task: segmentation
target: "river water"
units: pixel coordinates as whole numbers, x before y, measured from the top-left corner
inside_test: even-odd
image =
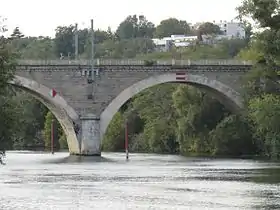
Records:
[[[118,153],[103,153],[102,158],[83,157],[81,161],[79,157],[68,157],[68,153],[57,153],[53,155],[44,153],[22,152],[7,152],[6,166],[0,166],[0,209],[8,210],[40,209],[44,210],[53,209],[71,209],[75,210],[82,209],[111,209],[115,210],[122,209],[208,209],[223,209],[227,210],[236,209],[280,209],[280,164],[249,160],[229,159],[186,158],[181,156],[163,155],[131,154],[129,162],[125,161],[125,155]]]

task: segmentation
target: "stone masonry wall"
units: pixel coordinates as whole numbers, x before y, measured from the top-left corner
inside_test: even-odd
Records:
[[[90,66],[62,66],[58,67],[54,66],[36,66],[27,66],[23,67],[19,67],[16,73],[16,75],[28,78],[36,81],[41,84],[54,89],[67,101],[69,105],[75,109],[77,113],[83,116],[87,114],[91,114],[100,115],[112,100],[125,89],[137,82],[155,75],[163,74],[173,72],[187,72],[187,74],[194,74],[206,77],[210,79],[218,80],[226,85],[231,87],[238,92],[240,91],[241,85],[240,79],[248,69],[248,66],[200,66],[179,68],[166,66],[105,66],[99,67],[99,74],[95,79],[93,85],[88,83],[88,79],[87,77]],[[94,95],[93,99],[88,99],[88,95],[93,91]]]

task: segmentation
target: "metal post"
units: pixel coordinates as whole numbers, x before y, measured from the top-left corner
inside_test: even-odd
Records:
[[[51,153],[54,154],[54,119],[52,119],[51,124]]]
[[[78,60],[78,25],[76,22],[75,27],[75,59]]]
[[[92,48],[91,52],[92,62],[92,83],[94,79],[94,34],[93,23],[93,19],[91,19],[91,32],[92,40],[91,38]]]
[[[125,146],[126,156],[126,160],[130,159],[129,158],[128,145],[128,124],[126,119],[125,124]]]

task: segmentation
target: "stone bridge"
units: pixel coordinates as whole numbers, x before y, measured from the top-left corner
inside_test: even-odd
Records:
[[[83,155],[101,155],[101,141],[110,122],[114,115],[124,103],[136,94],[147,88],[158,84],[167,83],[186,83],[197,87],[211,94],[215,97],[222,103],[233,111],[236,111],[242,107],[242,99],[240,95],[241,85],[240,80],[246,71],[250,70],[252,63],[243,61],[227,60],[215,60],[211,61],[207,60],[198,61],[184,60],[171,60],[157,61],[152,64],[145,61],[137,60],[95,60],[94,65],[89,61],[85,60],[73,61],[62,60],[46,61],[41,61],[19,60],[16,70],[16,75],[14,80],[10,83],[30,93],[48,107],[50,111],[54,114],[62,126],[67,137],[70,154]]]

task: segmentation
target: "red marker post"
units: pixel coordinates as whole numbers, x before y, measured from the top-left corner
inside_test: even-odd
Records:
[[[54,154],[54,119],[52,119],[51,126],[51,153]]]
[[[126,160],[130,159],[129,158],[128,147],[128,124],[126,119],[125,124],[125,146],[126,156]]]
[[[54,154],[54,120],[52,117],[51,128],[51,153]],[[52,89],[49,91],[49,95],[53,98],[55,98],[55,97],[57,94],[56,90]]]

